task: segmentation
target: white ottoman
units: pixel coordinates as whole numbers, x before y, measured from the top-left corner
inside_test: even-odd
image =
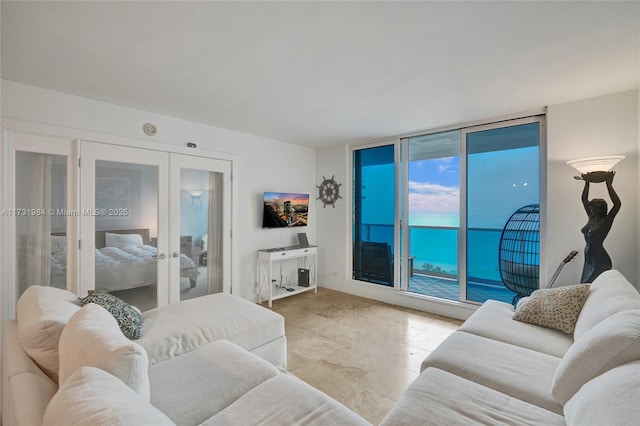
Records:
[[[228,340],[268,361],[278,367],[286,368],[286,342],[284,326],[284,317],[272,311],[233,295],[225,294],[213,294],[150,310],[143,313],[144,319],[141,338],[135,341],[144,347],[148,353],[150,366],[160,363],[196,349],[213,341],[224,339]]]

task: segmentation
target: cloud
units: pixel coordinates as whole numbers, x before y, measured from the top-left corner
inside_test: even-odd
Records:
[[[459,212],[460,196],[459,186],[453,187],[430,183],[414,182],[409,181],[409,210],[415,212]]]

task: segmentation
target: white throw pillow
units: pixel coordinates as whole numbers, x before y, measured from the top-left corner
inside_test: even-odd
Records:
[[[65,426],[69,425],[80,426],[109,425],[113,426],[136,425],[175,425],[169,418],[125,385],[115,377],[100,369],[91,367],[82,367],[75,372],[60,388],[48,405],[44,414],[43,426]]]
[[[62,333],[59,349],[60,355],[60,384],[64,383],[74,372],[84,366],[90,366],[102,369],[112,374],[138,393],[144,400],[149,401],[150,397],[150,389],[148,373],[148,358],[145,349],[140,345],[127,339],[122,333],[115,318],[105,309],[98,305],[92,303],[85,306],[72,316]]]
[[[105,235],[105,243],[106,247],[115,247],[121,249],[134,246],[143,246],[143,240],[141,234],[124,234],[110,233],[106,232]]]
[[[624,426],[637,424],[640,418],[640,360],[619,366],[589,381],[568,401],[564,407],[565,420],[569,426],[583,426],[588,425],[599,426],[603,425],[612,426]]]
[[[594,327],[573,343],[564,356],[556,369],[552,384],[552,394],[557,401],[564,405],[585,383],[617,366],[640,359],[640,310],[629,310],[613,315]]]
[[[54,382],[58,383],[59,358],[58,351],[59,340],[64,327],[75,312],[80,311],[80,302],[78,297],[70,292],[53,287],[31,286],[26,289],[17,302],[16,313],[18,337],[25,351]]]
[[[590,292],[578,317],[575,325],[574,334],[574,339],[577,340],[596,324],[616,313],[631,309],[640,309],[640,295],[631,283],[617,270],[610,270],[604,272],[596,278],[591,285]]]

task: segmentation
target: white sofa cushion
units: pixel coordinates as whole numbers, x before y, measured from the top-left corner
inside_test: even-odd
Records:
[[[640,294],[618,270],[610,270],[604,272],[594,280],[591,286],[589,294],[579,315],[575,325],[574,334],[574,340],[578,339],[594,326],[613,314],[626,310],[633,309],[640,309]]]
[[[60,339],[60,384],[64,383],[75,371],[84,366],[96,367],[106,371],[118,378],[141,396],[144,400],[149,401],[150,395],[147,354],[142,346],[126,338],[122,333],[115,318],[106,310],[98,305],[92,303],[85,306],[73,315],[64,329]]]
[[[82,367],[76,371],[60,388],[49,404],[44,415],[43,426],[88,426],[103,425],[118,426],[157,425],[173,425],[173,422],[160,411],[114,376],[98,368],[90,367]]]
[[[331,425],[371,425],[367,421],[337,401],[293,376],[285,373],[277,376],[267,381],[250,391],[221,412],[204,422],[202,426],[221,425],[290,425],[322,426]]]
[[[175,357],[217,340],[226,339],[250,351],[276,341],[284,336],[284,318],[277,313],[236,296],[225,294],[211,294],[143,312],[144,320],[142,328],[142,336],[137,340],[147,351],[151,366]],[[278,361],[277,366],[286,368],[286,358]]]
[[[226,340],[218,340],[178,357],[151,367],[149,373],[152,392],[151,403],[158,408],[176,423],[181,425],[190,424],[199,424],[228,406],[249,391],[267,380],[281,373],[270,363]]]
[[[568,426],[627,426],[640,421],[640,361],[619,366],[589,381],[567,402],[564,408],[565,419]]]
[[[574,342],[561,361],[554,375],[552,387],[552,394],[561,404],[565,404],[583,385],[593,378],[613,368],[631,361],[640,360],[640,310],[628,310],[613,315],[594,327]]]
[[[523,322],[512,320],[515,311],[511,304],[493,300],[487,300],[462,324],[458,330],[541,352],[561,358],[574,341],[572,335],[553,329],[541,327]]]
[[[17,302],[18,337],[25,351],[40,367],[43,371],[57,383],[59,366],[58,348],[60,336],[64,327],[73,314],[80,309],[79,297],[70,292],[52,287],[38,286],[31,286],[26,289]]]
[[[572,333],[574,329],[576,321],[584,303],[589,293],[590,284],[580,284],[549,289],[539,289],[534,291],[530,297],[518,304],[513,317],[514,320],[528,323],[548,328],[557,329],[566,333]]]
[[[546,354],[460,331],[456,331],[435,349],[422,363],[421,372],[429,367],[435,367],[521,400],[541,407],[558,414],[562,414],[562,407],[551,394],[552,377],[561,359]]]
[[[418,376],[382,421],[380,426],[417,425],[428,423],[434,425],[458,425],[462,426],[483,424],[488,425],[538,425],[542,426],[565,425],[563,416],[549,411],[439,369],[428,368]]]

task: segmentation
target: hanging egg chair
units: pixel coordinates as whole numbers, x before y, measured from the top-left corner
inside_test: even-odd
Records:
[[[501,278],[505,287],[517,294],[511,302],[515,305],[520,298],[528,296],[539,287],[540,241],[540,213],[538,203],[522,207],[512,214],[503,229],[499,246],[499,265]]]

